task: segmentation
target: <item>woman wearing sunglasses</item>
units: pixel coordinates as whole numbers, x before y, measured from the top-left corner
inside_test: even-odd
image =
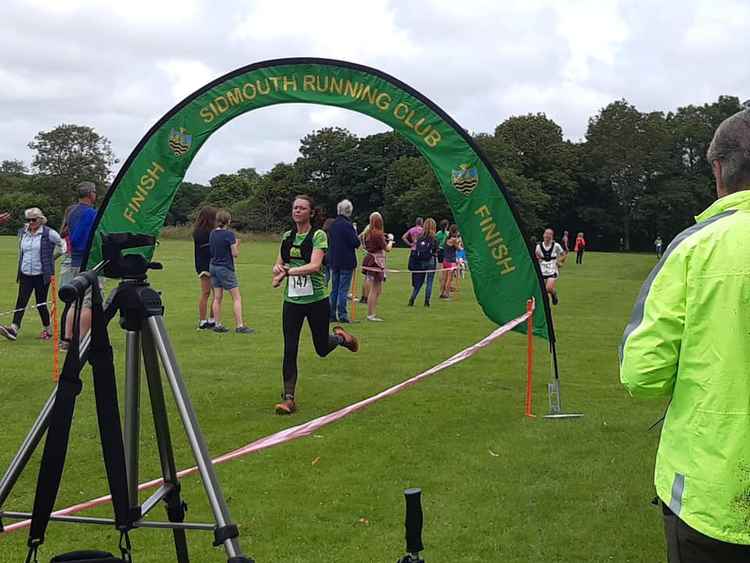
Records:
[[[41,319],[43,328],[39,339],[48,340],[52,337],[50,329],[50,316],[46,304],[51,277],[54,275],[54,259],[62,253],[61,237],[56,231],[46,226],[47,219],[39,208],[30,208],[25,211],[26,224],[18,233],[19,255],[17,279],[19,285],[18,294],[13,320],[10,326],[0,326],[0,335],[12,341],[16,340],[26,308],[33,292],[35,294],[37,309]]]

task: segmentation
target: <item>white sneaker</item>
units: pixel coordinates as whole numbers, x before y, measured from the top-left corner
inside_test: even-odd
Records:
[[[383,319],[380,318],[374,315],[368,315],[366,320],[378,322],[383,322]]]

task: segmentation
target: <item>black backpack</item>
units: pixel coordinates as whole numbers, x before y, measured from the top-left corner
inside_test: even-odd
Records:
[[[289,264],[291,260],[291,248],[299,248],[300,258],[306,263],[310,263],[313,249],[313,237],[318,229],[311,228],[307,235],[300,245],[294,244],[297,233],[294,227],[285,239],[282,240],[280,254],[284,263]],[[327,251],[323,258],[322,265],[327,265]]]
[[[413,250],[414,259],[420,261],[427,261],[433,258],[433,239],[427,237],[423,237],[418,239],[415,245],[415,249]]]

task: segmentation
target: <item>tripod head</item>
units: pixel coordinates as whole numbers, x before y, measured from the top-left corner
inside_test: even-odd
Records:
[[[126,281],[146,282],[146,272],[150,269],[163,269],[162,264],[155,262],[148,262],[142,254],[131,254],[123,255],[122,251],[126,249],[153,246],[157,243],[154,236],[129,233],[111,233],[102,236],[102,245],[103,261],[95,266],[90,270],[82,272],[71,280],[69,284],[62,286],[59,291],[59,296],[66,304],[70,304],[82,297],[89,288],[98,285],[97,276],[102,275],[111,278],[119,278]]]
[[[103,270],[103,275],[110,278],[116,278],[142,280],[146,278],[146,272],[150,269],[162,269],[162,264],[154,262],[148,262],[143,255],[135,253],[123,254],[123,250],[132,248],[151,247],[157,243],[154,236],[130,233],[111,233],[102,236],[102,253],[105,263]]]

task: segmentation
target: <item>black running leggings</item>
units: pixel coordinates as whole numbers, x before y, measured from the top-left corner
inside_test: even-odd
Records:
[[[309,304],[296,304],[285,301],[283,305],[282,321],[284,340],[283,375],[284,395],[294,395],[298,375],[297,368],[297,359],[299,347],[299,341],[304,319],[307,318],[316,352],[320,357],[324,357],[337,347],[340,341],[337,336],[329,334],[328,329],[330,304],[328,298]]]
[[[28,305],[32,292],[35,294],[37,309],[44,327],[50,326],[50,317],[46,303],[48,294],[49,283],[45,283],[43,275],[28,276],[21,273],[19,280],[19,287],[16,305],[16,311],[13,318],[13,322],[19,329],[25,312],[24,308]]]

